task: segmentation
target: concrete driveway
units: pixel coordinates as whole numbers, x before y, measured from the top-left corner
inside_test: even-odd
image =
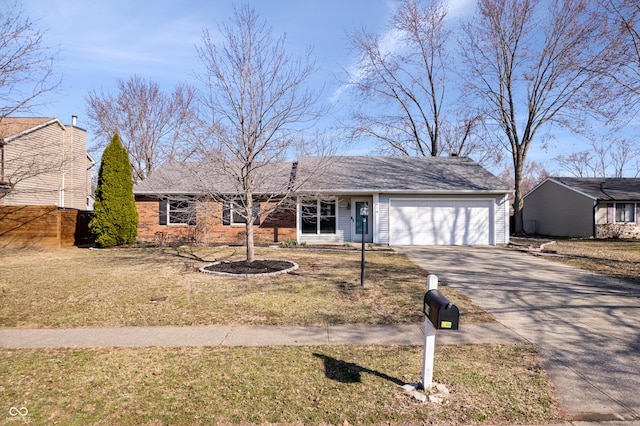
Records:
[[[619,280],[590,273],[529,254],[499,247],[399,247],[400,251],[429,272],[437,275],[442,283],[459,289],[475,302],[493,314],[500,323],[537,347],[559,396],[561,405],[573,421],[640,420],[640,286]]]

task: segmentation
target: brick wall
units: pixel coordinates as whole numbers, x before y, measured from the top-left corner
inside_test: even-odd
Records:
[[[138,240],[142,242],[151,242],[161,244],[184,243],[182,244],[197,243],[206,245],[223,244],[244,244],[246,232],[244,225],[222,225],[222,204],[218,202],[198,202],[196,209],[196,225],[176,224],[160,225],[160,202],[157,198],[149,197],[136,197],[136,205],[139,215]],[[259,226],[254,226],[254,243],[259,244],[266,244],[288,240],[296,238],[295,213],[291,211],[279,211],[262,217]],[[269,207],[263,204],[262,208]]]

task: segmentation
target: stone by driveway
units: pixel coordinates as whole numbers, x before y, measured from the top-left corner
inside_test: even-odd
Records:
[[[533,344],[539,349],[547,370],[558,393],[562,407],[573,421],[640,420],[640,286],[616,279],[600,276],[522,252],[500,247],[435,247],[402,247],[398,249],[429,272],[437,275],[442,283],[457,288],[491,313],[507,328]]]

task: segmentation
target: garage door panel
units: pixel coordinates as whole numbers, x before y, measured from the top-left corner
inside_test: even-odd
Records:
[[[390,200],[390,244],[395,245],[463,245],[474,244],[483,245],[490,244],[490,201],[420,200]]]

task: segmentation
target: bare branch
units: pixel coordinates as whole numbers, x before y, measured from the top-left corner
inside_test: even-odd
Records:
[[[12,115],[30,113],[34,107],[38,106],[37,101],[45,94],[55,91],[61,83],[61,75],[54,73],[54,67],[58,52],[45,45],[44,33],[36,28],[34,24],[28,17],[24,16],[17,2],[4,4],[0,11],[0,121],[5,117]]]
[[[285,49],[285,37],[274,38],[272,31],[247,4],[235,9],[234,17],[228,23],[219,27],[223,42],[215,43],[208,31],[204,32],[201,45],[196,48],[204,69],[199,78],[207,90],[200,97],[202,108],[199,122],[207,139],[198,143],[198,158],[207,159],[205,168],[211,168],[211,175],[200,169],[196,172],[202,176],[218,175],[223,177],[225,191],[221,191],[220,183],[204,178],[200,181],[202,189],[209,197],[233,204],[238,214],[246,219],[247,261],[254,261],[253,224],[256,218],[287,203],[295,190],[290,183],[291,163],[283,160],[295,157],[300,151],[307,154],[315,149],[323,150],[325,146],[315,138],[304,135],[305,130],[311,127],[324,112],[318,105],[318,95],[304,87],[315,68],[309,53],[299,58],[288,55]],[[254,202],[260,200],[260,208],[254,208]]]
[[[352,136],[357,137],[372,137],[380,141],[392,152],[404,155],[436,156],[440,154],[446,113],[445,106],[447,77],[450,72],[446,47],[450,34],[446,19],[447,13],[446,3],[441,0],[397,0],[396,11],[390,22],[390,27],[385,37],[363,30],[350,35],[352,46],[359,55],[359,61],[355,72],[350,72],[348,82],[353,88],[357,97],[363,100],[361,109],[352,114]]]
[[[103,150],[113,134],[117,132],[129,154],[133,168],[134,182],[143,180],[152,173],[156,167],[162,163],[187,158],[189,154],[186,143],[187,128],[194,119],[195,89],[186,85],[178,85],[171,94],[164,94],[156,82],[135,75],[126,80],[118,80],[117,94],[113,94],[94,90],[87,95],[87,112],[92,130],[102,142],[95,145],[94,150]]]
[[[589,86],[596,80],[606,58],[598,22],[586,0],[552,0],[545,2],[538,0],[479,0],[476,17],[464,24],[464,38],[461,42],[461,49],[466,68],[467,91],[476,95],[487,124],[494,127],[506,140],[513,162],[515,189],[514,206],[516,233],[522,232],[522,178],[527,152],[535,141],[545,141],[538,135],[544,126],[553,123],[574,128],[580,125],[584,107],[596,101]]]

